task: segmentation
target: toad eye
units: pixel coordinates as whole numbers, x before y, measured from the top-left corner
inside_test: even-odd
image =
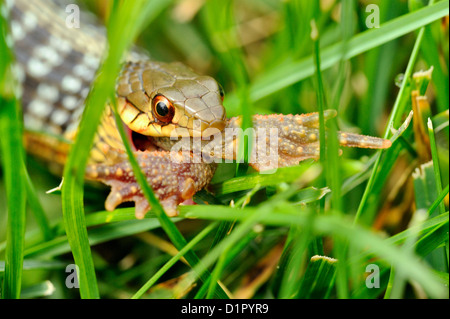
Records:
[[[158,94],[153,98],[152,103],[153,112],[157,120],[161,121],[162,122],[167,123],[171,122],[172,119],[174,115],[175,110],[173,105],[165,96]]]

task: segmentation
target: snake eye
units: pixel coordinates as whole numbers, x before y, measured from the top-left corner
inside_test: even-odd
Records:
[[[159,94],[154,97],[152,101],[153,111],[154,114],[157,119],[158,120],[162,122],[167,123],[171,122],[175,112],[174,107],[172,104],[165,96]]]
[[[219,93],[223,102],[224,99],[224,95],[225,95],[223,87],[219,84],[218,85],[219,89]]]

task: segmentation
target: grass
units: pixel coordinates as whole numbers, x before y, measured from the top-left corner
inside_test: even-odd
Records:
[[[4,180],[6,188],[6,195],[8,215],[6,234],[7,245],[4,260],[5,268],[3,273],[2,294],[2,298],[19,298],[21,293],[22,267],[24,256],[25,211],[26,191],[26,182],[24,160],[24,151],[22,145],[22,127],[19,123],[19,106],[15,84],[16,79],[13,73],[13,60],[6,41],[6,22],[0,18],[0,33],[2,37],[0,41],[1,62],[0,69],[0,134],[3,136],[0,142],[2,151],[2,167],[7,167],[4,173]]]
[[[161,1],[114,2],[106,9],[89,1],[90,8],[105,17],[103,10],[111,10],[108,26],[110,49],[88,99],[80,130],[65,168],[63,188],[59,194],[46,195],[45,191],[59,184],[59,179],[42,169],[41,163],[24,155],[21,140],[22,128],[10,73],[10,61],[4,35],[0,40],[0,157],[2,161],[0,185],[0,273],[2,298],[169,298],[227,298],[235,295],[256,298],[448,298],[448,99],[448,17],[448,1],[432,1],[426,6],[379,0],[381,28],[369,29],[366,25],[365,1],[334,1],[328,6],[320,6],[318,1],[279,1],[275,0],[209,1],[190,16],[181,2]],[[318,162],[306,161],[297,166],[280,169],[274,174],[253,173],[246,164],[221,164],[209,188],[195,196],[198,205],[180,207],[180,217],[168,219],[142,175],[139,182],[153,209],[144,220],[135,220],[133,207],[121,207],[112,212],[102,211],[105,190],[83,182],[84,168],[104,103],[112,94],[121,56],[136,38],[139,45],[149,50],[153,58],[164,61],[183,61],[198,71],[216,77],[226,90],[225,104],[228,116],[243,115],[245,127],[250,127],[252,113],[303,113],[332,108],[338,111],[338,119],[326,121],[329,133],[337,129],[393,138],[393,147],[384,151],[346,149],[338,156],[337,140],[328,138],[321,148],[322,159]],[[424,133],[412,124],[399,136],[391,131],[399,128],[412,109],[411,95],[415,89],[427,97],[422,110],[428,118],[414,117],[414,121],[424,120]],[[78,264],[80,289],[66,289],[64,268],[71,263]],[[379,288],[366,288],[366,269],[368,265],[379,267]],[[413,72],[435,66],[430,80],[417,84],[412,78]],[[140,171],[128,146],[129,157],[138,178]],[[406,75],[399,90],[394,82],[399,73]],[[315,20],[318,37],[311,38],[311,22]],[[423,148],[424,136],[430,140],[428,148]],[[321,141],[326,135],[322,125]],[[0,26],[4,28],[4,18],[0,18]]]

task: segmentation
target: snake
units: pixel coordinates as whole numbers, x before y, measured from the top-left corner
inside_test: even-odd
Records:
[[[169,216],[177,215],[179,205],[193,203],[192,197],[209,184],[215,173],[218,160],[236,160],[240,136],[238,132],[242,124],[242,117],[228,118],[223,103],[224,91],[214,78],[197,73],[189,67],[179,62],[170,63],[154,61],[142,50],[137,48],[130,51],[124,58],[120,73],[116,81],[115,96],[117,109],[139,165],[153,191]],[[24,126],[24,144],[27,152],[46,162],[50,170],[61,172],[77,134],[86,99],[107,46],[106,30],[93,15],[84,12],[80,17],[83,28],[68,28],[66,24],[68,2],[61,0],[5,0],[1,13],[8,16],[10,31],[7,40],[14,49],[16,60],[14,69],[20,83]],[[318,159],[320,155],[319,128],[320,117],[318,113],[302,114],[283,114],[253,115],[254,146],[248,163],[258,172],[296,165],[308,158]],[[124,202],[135,202],[136,218],[143,218],[151,208],[136,180],[115,120],[114,111],[110,102],[106,107],[95,136],[85,174],[86,179],[110,186],[111,190],[105,201],[105,208],[111,211]],[[340,146],[380,149],[389,148],[391,144],[390,140],[338,131],[338,139]],[[337,115],[336,110],[326,110],[323,114],[326,120]]]

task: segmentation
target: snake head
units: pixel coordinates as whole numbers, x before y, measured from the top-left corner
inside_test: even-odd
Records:
[[[222,103],[223,93],[218,83],[212,77],[199,75],[181,63],[163,63],[146,61],[137,63],[129,62],[123,68],[118,80],[117,89],[120,116],[129,129],[144,136],[168,137],[172,135],[181,136],[208,136],[223,130],[226,124],[226,113]]]

